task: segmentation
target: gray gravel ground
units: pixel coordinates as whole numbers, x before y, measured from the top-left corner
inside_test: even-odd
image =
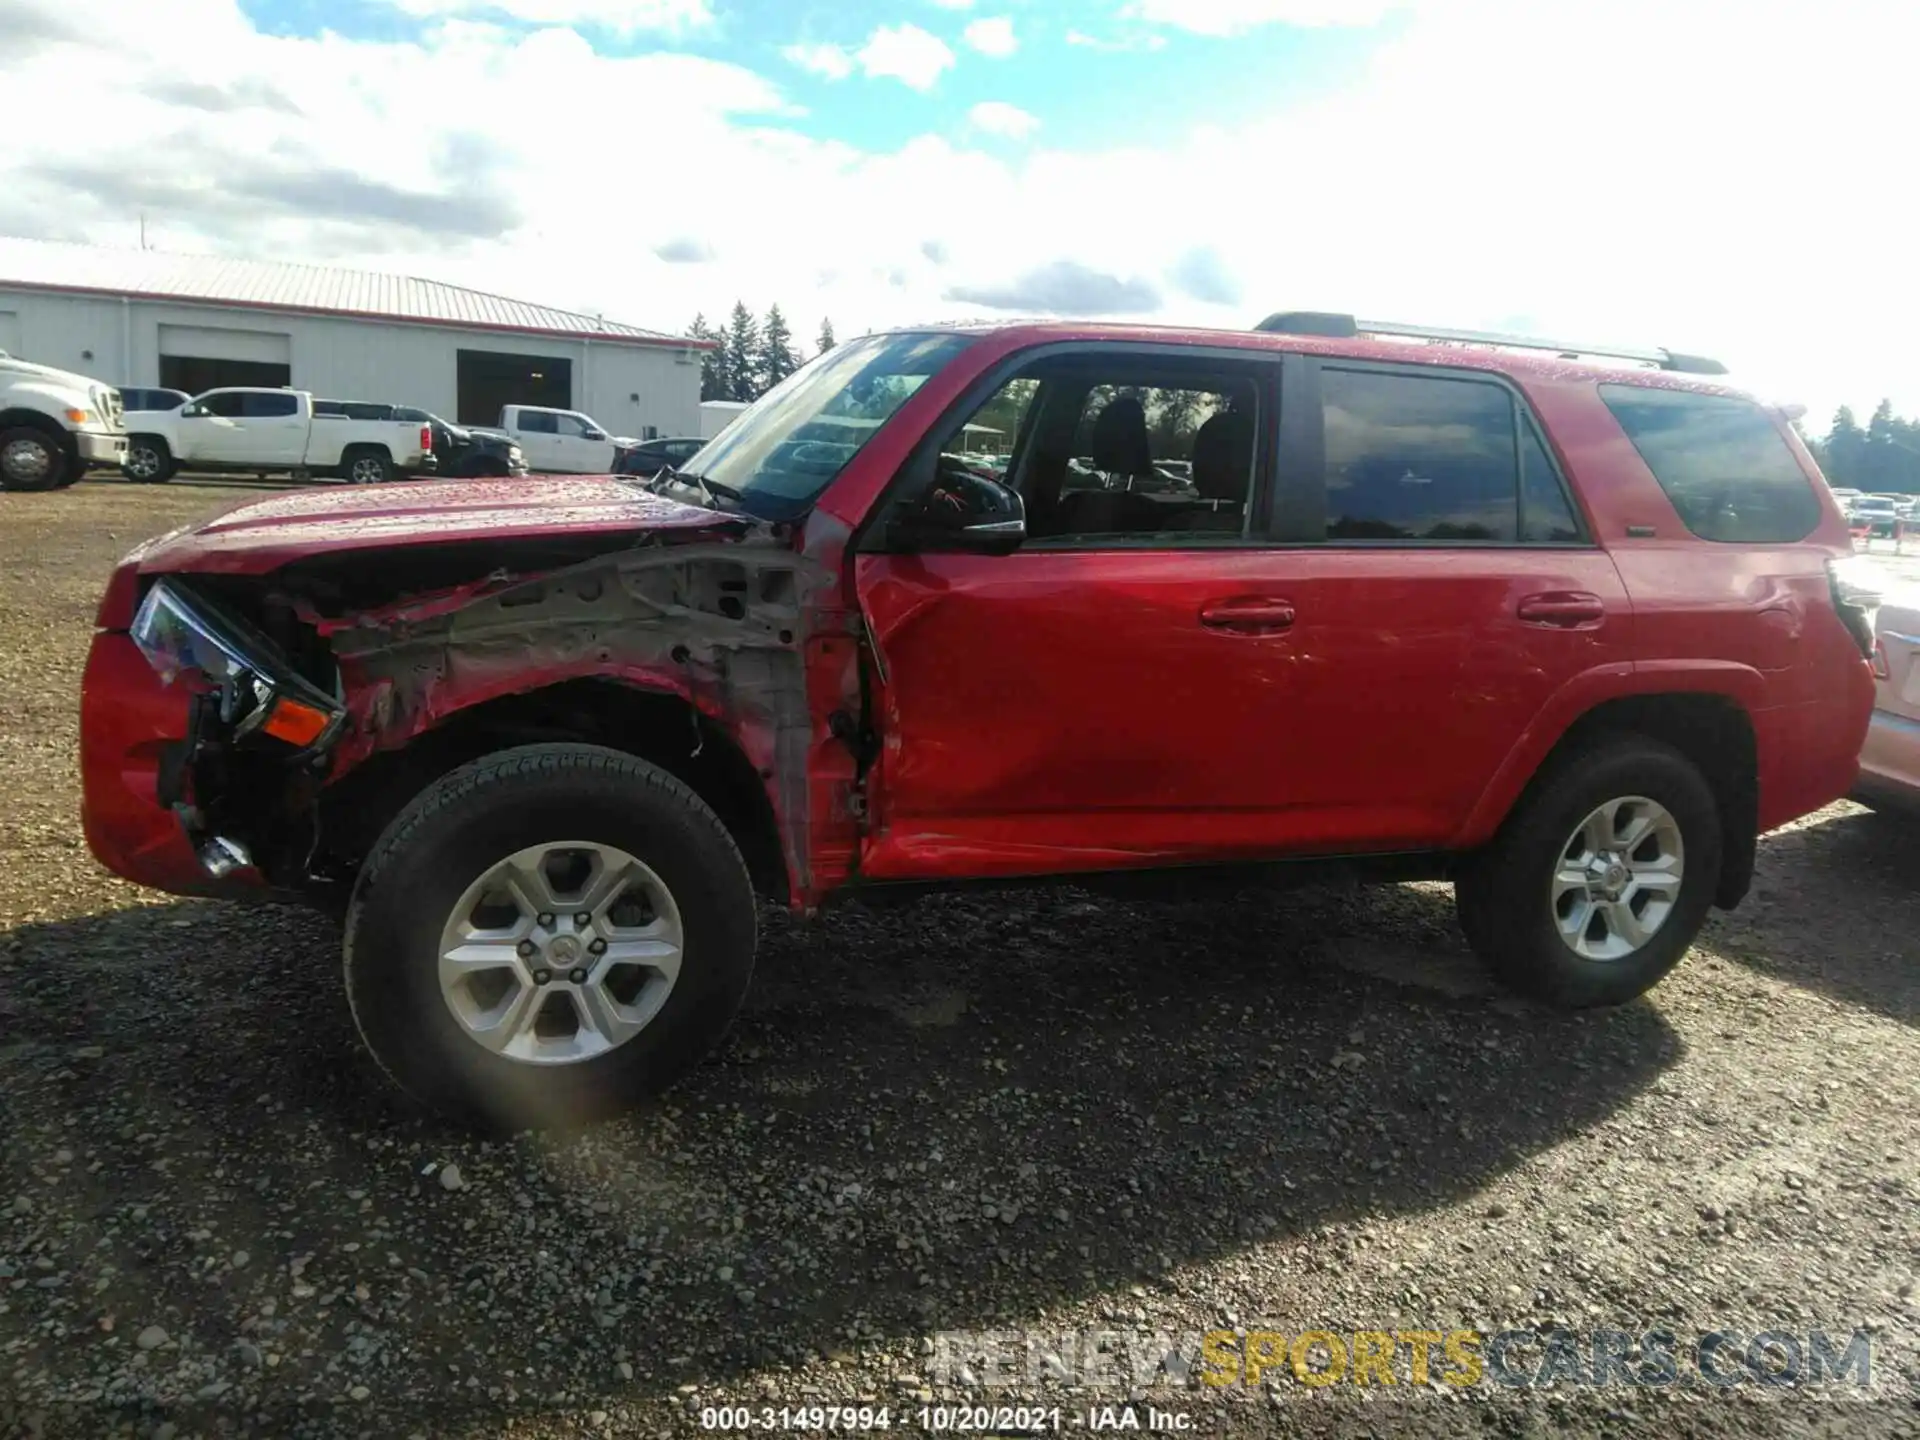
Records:
[[[482,1142],[407,1111],[359,1052],[339,985],[337,939],[316,915],[172,900],[111,879],[88,858],[76,823],[75,708],[92,607],[113,556],[239,492],[230,486],[85,484],[66,494],[0,497],[0,1386],[0,1435],[686,1436],[714,1404],[887,1404],[904,1430],[923,1399],[1041,1400],[1037,1389],[937,1388],[941,1332],[1096,1328],[1134,1337],[1223,1329],[1589,1328],[1873,1331],[1875,1398],[1849,1401],[1765,1390],[1304,1386],[1154,1388],[1140,1395],[1208,1433],[1919,1434],[1920,1119],[1920,854],[1915,831],[1844,804],[1764,842],[1757,890],[1647,1003],[1578,1019],[1539,1013],[1490,992],[1465,954],[1443,886],[1249,893],[1172,901],[1019,891],[839,910],[812,928],[771,917],[755,993],[730,1045],[659,1109],[577,1134]],[[1127,1400],[1125,1385],[1045,1392],[1071,1430],[1091,1403]]]

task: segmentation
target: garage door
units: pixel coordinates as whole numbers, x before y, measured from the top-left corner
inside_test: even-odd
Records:
[[[228,386],[278,387],[291,384],[291,338],[285,333],[236,329],[161,325],[159,332],[160,385],[196,394],[209,389]]]
[[[160,355],[286,365],[290,365],[290,338],[287,334],[246,330],[161,325],[159,332]]]
[[[20,327],[17,313],[10,311],[0,311],[0,351],[17,358],[26,358],[21,354],[20,343]]]

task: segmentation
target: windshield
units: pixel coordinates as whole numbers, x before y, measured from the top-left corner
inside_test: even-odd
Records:
[[[912,394],[973,340],[969,335],[894,334],[845,343],[814,360],[765,395],[685,463],[682,474],[699,479],[764,519],[787,519],[805,511]]]

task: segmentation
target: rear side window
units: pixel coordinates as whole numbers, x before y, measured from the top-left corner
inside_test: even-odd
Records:
[[[292,416],[298,413],[298,399],[292,394],[248,393],[244,396],[242,414],[246,418],[276,418]]]
[[[1771,419],[1753,402],[1737,398],[1615,384],[1599,386],[1604,400],[1670,500],[1685,525],[1696,537],[1717,542],[1771,544],[1802,540],[1818,526],[1822,513],[1811,483]]]
[[[557,434],[559,430],[556,417],[552,414],[535,412],[522,412],[518,421],[518,428],[524,433],[534,433]]]
[[[1326,464],[1327,539],[1334,540],[1447,541],[1514,541],[1517,524],[1515,425],[1512,403],[1502,388],[1476,382],[1328,368],[1322,371]]]

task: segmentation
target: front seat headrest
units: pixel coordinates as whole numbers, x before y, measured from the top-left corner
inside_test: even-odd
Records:
[[[1146,475],[1152,472],[1152,458],[1144,407],[1138,399],[1122,395],[1110,401],[1097,418],[1093,427],[1090,445],[1093,468],[1110,474]]]

